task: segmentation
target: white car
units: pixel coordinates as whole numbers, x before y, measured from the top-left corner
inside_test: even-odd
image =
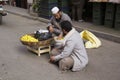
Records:
[[[0,5],[0,25],[2,22],[2,16],[6,16],[7,14],[8,13],[4,12],[4,8],[3,10],[2,5]]]

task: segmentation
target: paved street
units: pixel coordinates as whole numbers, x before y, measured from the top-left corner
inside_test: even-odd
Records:
[[[25,46],[21,44],[19,40],[22,35],[33,32],[42,28],[42,29],[46,28],[47,25],[46,24],[41,22],[28,19],[18,16],[10,14],[8,16],[4,17],[2,26],[1,24],[0,27],[0,80],[120,80],[120,44],[102,39],[101,38],[102,44],[102,45],[100,48],[96,49],[87,49],[88,54],[89,58],[89,63],[87,67],[83,70],[79,72],[70,72],[72,71],[61,73],[63,72],[59,71],[58,67],[48,62],[49,56],[48,54],[44,54],[39,57],[35,54],[27,50]]]

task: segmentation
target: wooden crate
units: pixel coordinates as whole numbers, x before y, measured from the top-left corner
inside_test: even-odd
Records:
[[[93,19],[93,23],[99,25],[103,25],[104,24],[104,20],[105,8],[104,9],[105,5],[104,3],[93,3],[93,15],[92,13],[93,17],[92,15]]]
[[[115,28],[116,30],[120,30],[120,22],[115,22]]]

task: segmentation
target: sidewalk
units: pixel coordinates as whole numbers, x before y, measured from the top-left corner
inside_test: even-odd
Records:
[[[120,31],[118,30],[114,30],[116,29],[109,28],[102,26],[95,25],[91,23],[85,22],[80,23],[80,22],[73,21],[73,25],[77,28],[78,31],[81,31],[85,29],[89,30],[95,34],[97,36],[108,40],[120,43]],[[46,19],[40,17],[36,17],[29,14],[28,15],[28,11],[25,9],[20,8],[7,5],[6,4],[3,8],[9,13],[10,13],[24,17],[35,20],[38,20],[42,22],[46,23],[50,20]]]

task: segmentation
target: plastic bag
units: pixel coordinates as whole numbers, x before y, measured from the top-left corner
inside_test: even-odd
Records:
[[[85,47],[88,48],[97,48],[101,46],[101,42],[94,34],[87,30],[85,30],[81,32],[80,35],[84,40],[87,40],[87,42],[85,42]]]
[[[48,32],[42,33],[41,33],[38,31],[36,31],[35,36],[35,38],[39,40],[39,41],[46,40],[50,38],[52,38],[52,34]]]

